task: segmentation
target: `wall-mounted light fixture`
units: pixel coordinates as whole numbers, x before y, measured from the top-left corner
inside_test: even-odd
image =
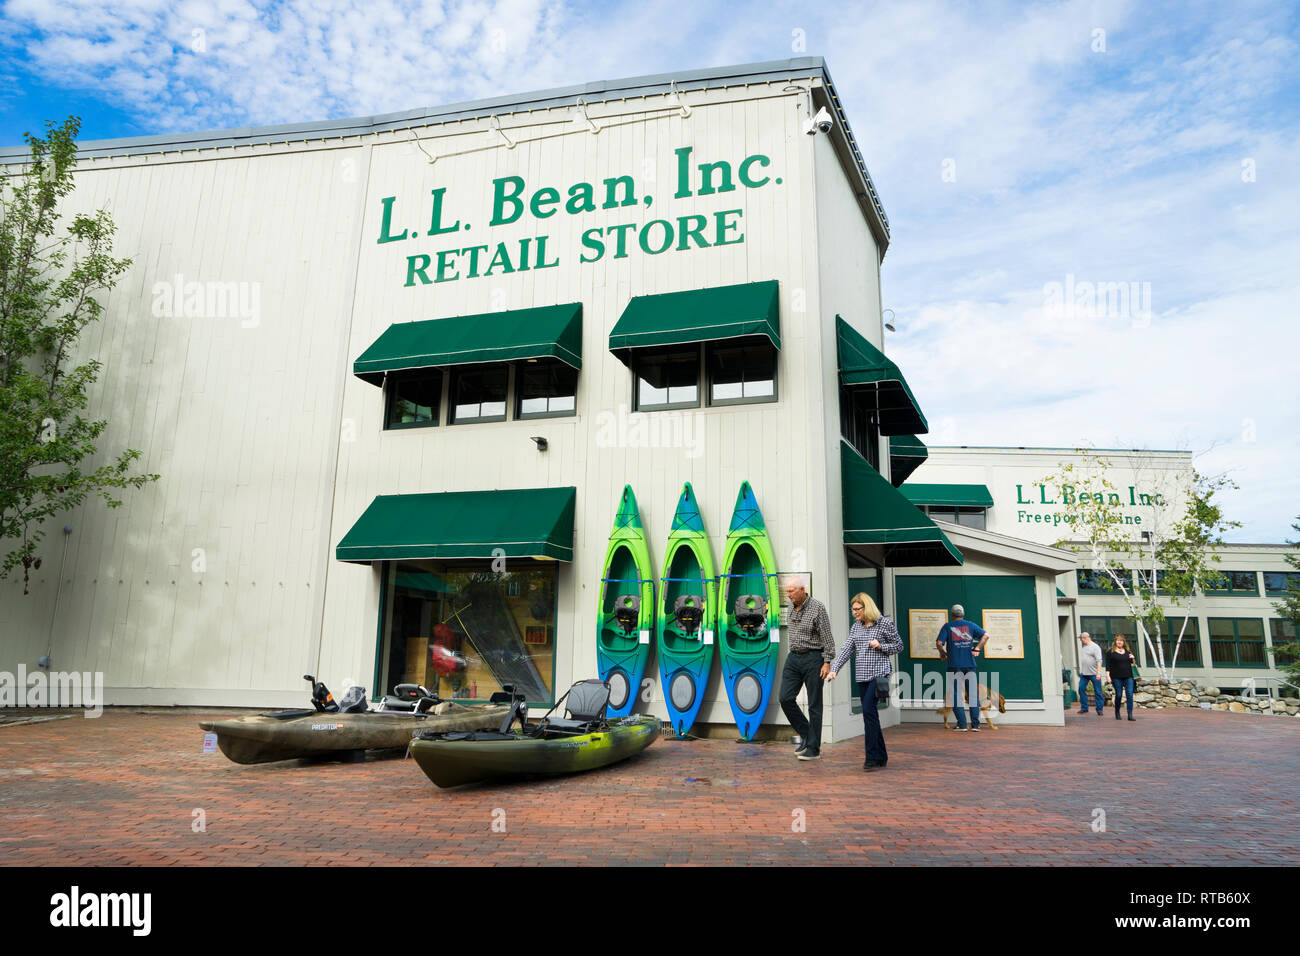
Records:
[[[538,452],[546,452],[548,448],[548,440],[544,437],[536,436],[532,436],[531,440],[535,442]]]

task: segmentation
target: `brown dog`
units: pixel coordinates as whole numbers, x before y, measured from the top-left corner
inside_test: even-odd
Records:
[[[980,710],[981,722],[992,729],[998,729],[996,724],[991,719],[991,710],[994,705],[989,689],[981,683],[976,690],[980,704]],[[949,728],[949,718],[953,712],[946,699],[940,711],[945,729]],[[999,713],[1006,713],[1006,703],[1003,695],[997,694],[996,707]]]

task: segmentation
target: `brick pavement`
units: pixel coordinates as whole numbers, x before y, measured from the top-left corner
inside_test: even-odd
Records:
[[[886,730],[891,765],[882,772],[863,774],[860,738],[826,747],[821,762],[797,762],[788,744],[661,740],[633,761],[579,776],[441,791],[407,759],[369,759],[363,764],[289,762],[245,767],[201,750],[200,714],[108,712],[94,722],[79,718],[0,727],[0,861],[7,865],[262,864],[266,865],[427,863],[486,864],[1089,864],[1287,864],[1300,815],[1294,783],[1300,773],[1300,720],[1182,710],[1143,713],[1137,723],[1070,714],[1064,728],[1018,727],[961,735],[926,724]],[[1107,833],[1091,832],[1094,807],[1105,810]],[[193,809],[206,813],[206,832],[192,832]],[[491,832],[496,810],[504,811],[505,833]],[[794,830],[801,809],[807,829]]]

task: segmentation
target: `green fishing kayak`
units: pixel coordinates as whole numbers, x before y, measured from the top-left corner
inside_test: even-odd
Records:
[[[597,640],[597,667],[600,678],[608,682],[610,690],[608,717],[628,716],[634,706],[649,656],[654,625],[654,584],[649,551],[632,486],[627,485],[623,490],[604,561],[600,592]]]
[[[718,623],[723,679],[741,739],[750,740],[758,730],[769,701],[776,673],[780,639],[779,616],[780,601],[775,556],[751,485],[746,481],[741,485],[728,533],[719,591],[721,596]]]
[[[673,520],[663,564],[664,576],[661,583],[659,612],[656,616],[658,657],[661,682],[672,728],[679,737],[686,736],[698,715],[708,680],[714,655],[714,629],[717,618],[717,584],[709,543],[693,488],[689,482],[684,485]]]
[[[445,788],[471,783],[529,775],[558,775],[592,770],[629,758],[650,746],[659,735],[660,720],[647,714],[609,721],[607,728],[579,735],[548,735],[538,738],[526,734],[488,731],[416,737],[410,741],[409,752],[421,769],[437,786]]]

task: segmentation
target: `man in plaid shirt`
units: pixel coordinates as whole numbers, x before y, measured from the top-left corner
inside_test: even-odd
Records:
[[[794,583],[785,587],[792,606],[785,629],[789,637],[789,649],[783,669],[780,702],[784,714],[802,741],[796,755],[799,760],[819,759],[822,724],[822,682],[826,679],[836,650],[829,616],[824,605],[809,596],[802,584]],[[806,718],[796,701],[801,686],[807,690],[809,713]]]

